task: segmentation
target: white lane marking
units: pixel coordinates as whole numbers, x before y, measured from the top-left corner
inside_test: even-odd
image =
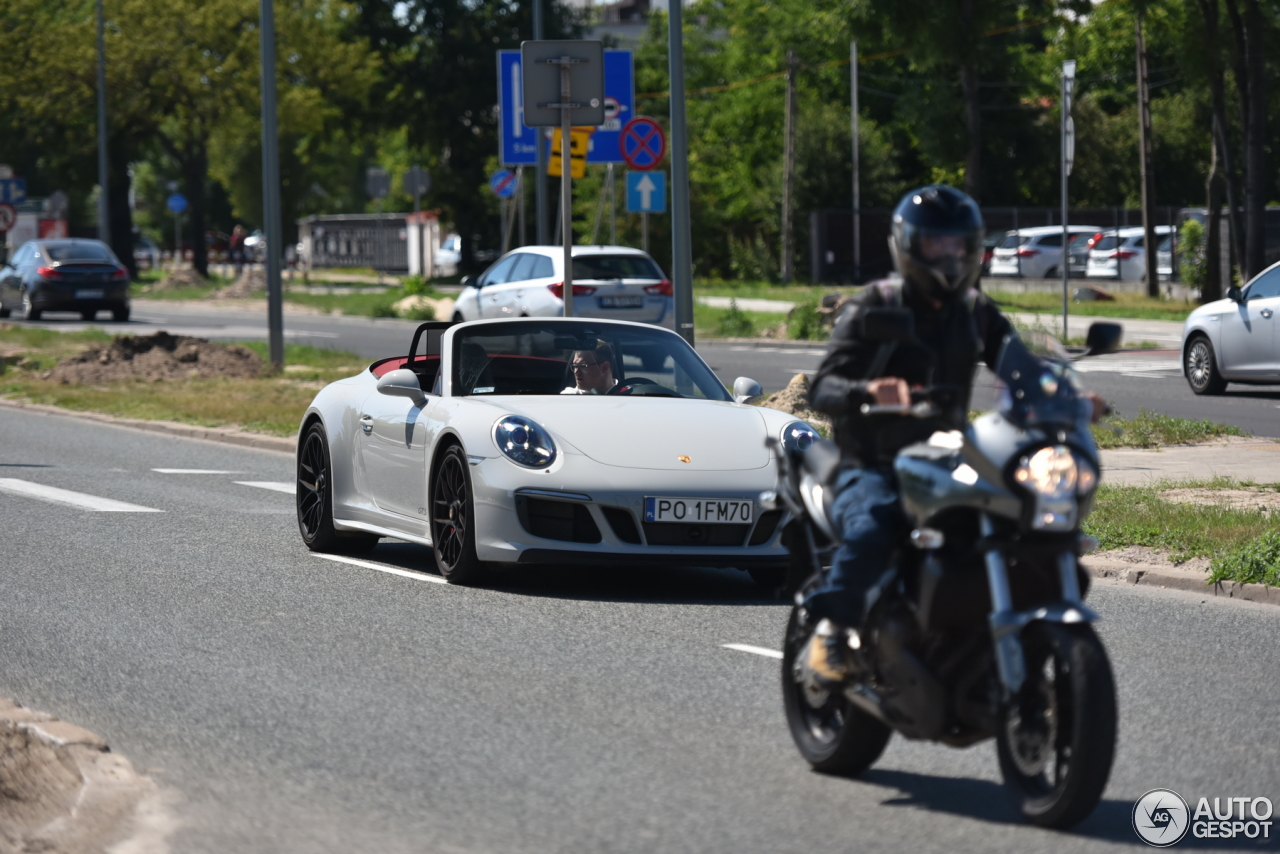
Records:
[[[4,492],[86,510],[102,512],[135,512],[158,513],[165,511],[120,501],[81,493],[16,479],[0,478],[0,492]]]
[[[727,644],[721,644],[723,648],[749,653],[779,660],[783,658],[783,652],[767,648],[745,644],[729,643]]]
[[[319,554],[313,554],[314,557],[370,569],[415,580],[441,584],[448,584],[447,580],[441,577],[424,574],[355,559],[333,555]]]
[[[296,494],[296,484],[292,483],[274,482],[238,481],[235,484],[265,489],[288,494]]]
[[[170,474],[215,474],[219,475],[236,474],[241,472],[226,470],[198,469],[166,468],[152,468],[151,471],[159,473]]]

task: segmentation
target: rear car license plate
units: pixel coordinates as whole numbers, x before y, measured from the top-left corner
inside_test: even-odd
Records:
[[[724,523],[752,523],[755,503],[751,500],[733,499],[645,497],[645,522]]]
[[[75,290],[75,297],[78,299],[102,299],[104,296],[104,291],[100,289],[94,289],[90,290]]]
[[[599,297],[599,304],[601,308],[639,308],[644,306],[644,298],[639,296],[621,296],[607,297]]]

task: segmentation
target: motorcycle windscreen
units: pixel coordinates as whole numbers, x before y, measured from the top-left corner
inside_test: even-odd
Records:
[[[995,372],[1004,387],[1000,397],[999,411],[1011,422],[1022,428],[1047,424],[1072,425],[1081,417],[1083,402],[1079,395],[1075,373],[1070,367],[1069,356],[1057,340],[1043,333],[1032,333],[1027,341],[1013,333],[1005,338]]]

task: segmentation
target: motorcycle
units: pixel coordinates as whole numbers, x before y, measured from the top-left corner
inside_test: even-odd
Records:
[[[792,560],[788,581],[796,600],[786,630],[782,671],[784,706],[791,733],[802,756],[818,771],[854,776],[878,760],[893,733],[961,748],[994,737],[1003,780],[1025,819],[1041,827],[1066,828],[1086,818],[1101,798],[1113,761],[1117,722],[1115,687],[1106,652],[1091,625],[1099,616],[1083,602],[1089,582],[1077,559],[1098,544],[1079,530],[1092,505],[1100,473],[1099,454],[1089,429],[1092,403],[1079,395],[1069,354],[1051,338],[1039,354],[1013,334],[1004,343],[995,373],[1004,386],[998,410],[978,416],[964,431],[939,432],[898,452],[893,463],[903,507],[913,527],[892,556],[891,568],[869,592],[863,626],[849,637],[855,673],[837,686],[821,681],[809,670],[802,654],[819,624],[802,605],[808,592],[823,581],[825,559],[839,544],[839,525],[829,512],[842,459],[834,443],[818,440],[805,449],[786,451],[777,440],[770,442],[779,464],[779,485],[761,495],[761,507],[786,509],[789,521],[785,530]],[[891,344],[915,340],[911,315],[899,308],[864,311],[863,339]],[[908,414],[927,419],[957,388],[914,389]],[[1123,330],[1116,324],[1095,323],[1088,332],[1086,356],[1115,350]],[[902,408],[867,404],[863,415],[903,414]]]

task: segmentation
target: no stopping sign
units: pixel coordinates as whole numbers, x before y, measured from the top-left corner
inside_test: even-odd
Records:
[[[625,162],[634,169],[642,171],[651,170],[660,164],[665,153],[665,135],[660,125],[653,119],[646,117],[635,117],[622,128],[620,142],[621,155]]]
[[[0,203],[0,233],[8,232],[16,222],[17,214],[16,210],[12,205],[5,203]]]

